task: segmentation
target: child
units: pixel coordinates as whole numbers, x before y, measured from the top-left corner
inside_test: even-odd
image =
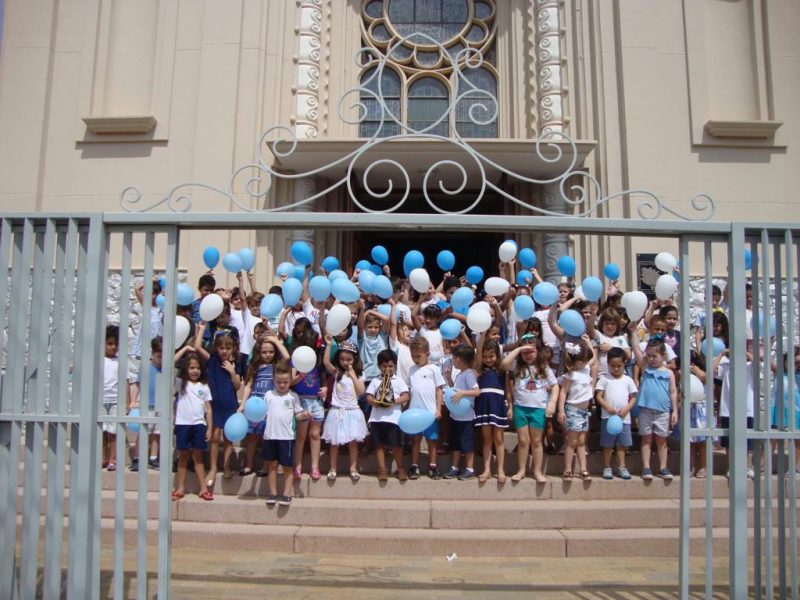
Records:
[[[665,322],[666,329],[664,341],[667,346],[672,349],[676,356],[676,367],[680,371],[681,363],[681,331],[676,328],[679,321],[679,314],[677,306],[671,304],[663,306],[659,309],[659,315]]]
[[[287,362],[281,361],[274,364],[274,389],[267,391],[264,397],[267,405],[267,416],[262,445],[262,458],[266,461],[268,472],[268,495],[266,501],[267,506],[279,505],[288,507],[291,503],[293,479],[287,474],[284,478],[284,487],[282,496],[277,496],[277,470],[278,464],[286,468],[293,467],[294,460],[295,419],[306,419],[309,415],[308,411],[304,411],[296,394],[290,390],[292,371]]]
[[[295,450],[295,464],[293,470],[294,479],[299,480],[302,476],[302,461],[306,439],[309,440],[311,463],[310,477],[315,481],[320,479],[319,463],[321,444],[321,431],[323,422],[325,418],[324,401],[327,396],[328,387],[323,384],[319,354],[316,348],[316,332],[309,328],[303,336],[293,334],[291,347],[292,351],[301,345],[306,345],[314,350],[317,355],[317,361],[314,367],[308,373],[302,373],[295,370],[292,384],[295,392],[299,397],[301,406],[309,413],[309,418],[297,423]],[[299,319],[298,323],[302,320],[307,321],[307,319]]]
[[[207,364],[208,381],[212,396],[213,426],[210,441],[210,463],[207,484],[212,489],[216,480],[218,464],[218,448],[220,441],[223,441],[223,477],[228,478],[233,477],[233,472],[228,469],[228,463],[233,451],[233,443],[223,437],[223,428],[228,418],[238,411],[239,405],[237,394],[242,384],[242,379],[246,369],[244,357],[239,357],[238,348],[232,336],[225,332],[214,338],[210,353],[203,348],[202,341],[206,325],[202,320],[198,327],[194,344],[196,350]]]
[[[720,427],[728,430],[730,423],[731,376],[730,369],[731,365],[729,357],[729,349],[727,348],[712,360],[712,368],[718,375],[722,382],[720,401]],[[749,340],[746,355],[746,369],[745,373],[747,380],[746,392],[747,396],[746,419],[747,429],[752,429],[754,424],[754,394],[753,371],[752,340]],[[725,455],[729,457],[729,436],[723,436],[720,441],[722,446],[727,451]],[[752,479],[755,475],[752,467],[747,467],[747,477]],[[750,453],[752,446],[748,439],[748,464],[750,464]]]
[[[452,465],[449,471],[445,473],[444,479],[458,478],[460,480],[467,480],[475,478],[474,465],[474,447],[473,424],[475,417],[474,408],[461,415],[457,416],[451,413],[450,417],[452,421],[450,425],[449,440],[452,451]],[[454,385],[455,390],[451,399],[452,404],[458,404],[462,402],[473,402],[480,392],[476,373],[472,367],[474,363],[475,352],[473,348],[464,343],[452,349],[452,360],[455,374]],[[465,468],[462,473],[459,468],[460,460],[462,453],[465,457]]]
[[[115,325],[107,325],[105,335],[104,378],[104,392],[102,410],[104,415],[113,416],[117,415],[119,388],[119,364],[117,355],[119,340],[119,327]],[[102,467],[110,471],[116,471],[116,463],[114,459],[117,424],[113,422],[102,422],[103,435],[102,446]],[[129,401],[129,388],[126,387],[126,405]]]
[[[420,475],[418,463],[423,435],[427,441],[429,456],[429,469],[428,474],[431,479],[441,479],[442,475],[439,471],[436,462],[436,452],[438,436],[438,421],[441,417],[443,397],[443,389],[446,383],[439,367],[429,362],[430,350],[428,340],[422,336],[417,336],[411,341],[410,350],[414,366],[409,370],[410,390],[410,407],[426,410],[434,414],[435,419],[431,426],[421,433],[413,436],[411,456],[411,464],[408,475],[410,479],[418,479]]]
[[[339,445],[347,444],[350,462],[350,478],[354,482],[360,479],[357,463],[358,450],[357,443],[363,441],[368,432],[364,416],[358,405],[358,398],[365,392],[360,361],[356,345],[349,340],[341,341],[335,355],[331,358],[333,339],[328,335],[325,339],[327,347],[324,357],[324,364],[327,371],[334,376],[335,381],[331,396],[331,408],[324,423],[322,438],[330,444],[330,468],[327,477],[330,482],[337,478],[336,470],[338,459]]]
[[[600,444],[603,451],[604,468],[603,473],[603,479],[612,480],[614,475],[611,466],[612,451],[616,448],[616,453],[618,465],[618,476],[624,480],[631,480],[631,475],[625,464],[625,455],[626,449],[632,447],[631,422],[630,412],[636,403],[637,388],[632,378],[625,374],[625,367],[627,360],[624,350],[618,347],[609,349],[607,356],[607,373],[599,378],[595,389],[597,401],[602,409],[601,434]],[[623,431],[616,435],[612,435],[607,431],[608,418],[613,415],[619,416],[623,422]]]
[[[400,308],[392,297],[388,302],[392,308],[390,315],[390,328],[389,347],[398,355],[397,368],[398,374],[405,384],[409,385],[409,371],[414,364],[409,347],[410,337],[410,321],[402,320],[398,320],[398,314],[403,314]]]
[[[151,340],[151,350],[149,370],[148,401],[148,408],[155,416],[159,414],[155,412],[156,404],[156,392],[157,386],[161,379],[162,367],[162,336],[157,336]],[[150,444],[150,452],[148,462],[149,468],[159,469],[159,455],[160,431],[157,424],[149,424],[148,429]],[[131,387],[131,397],[128,410],[140,407],[141,384],[141,370],[135,382]],[[139,458],[135,455],[129,468],[132,472],[137,472],[139,468]]]
[[[199,298],[194,299],[191,305],[191,319],[193,323],[199,325],[202,319],[200,315],[199,308],[202,301],[205,297],[214,292],[216,288],[216,281],[213,275],[213,271],[210,270],[199,278],[197,287],[199,294]],[[207,329],[204,334],[203,342],[208,345],[211,341],[211,330]]]
[[[783,415],[781,416],[780,408],[781,402],[777,399],[778,387],[777,381],[773,381],[773,388],[771,414],[772,427],[781,430],[791,430],[791,416],[792,410],[789,392],[789,352],[783,355],[784,368],[783,383]],[[794,383],[795,387],[794,402],[795,429],[800,429],[800,347],[794,346]],[[800,474],[800,439],[794,439],[795,451],[795,472]],[[773,364],[773,371],[777,371],[777,366]]]
[[[439,323],[441,316],[441,309],[435,304],[430,304],[422,310],[423,319],[421,325],[414,316],[414,324],[418,330],[418,336],[424,337],[428,342],[430,350],[429,361],[434,364],[439,364],[444,356],[444,352],[443,339],[439,330]]]
[[[383,331],[383,320],[386,320],[387,328],[389,319],[385,316],[373,310],[365,311],[363,302],[359,304],[358,327],[358,335],[359,357],[362,363],[364,371],[365,387],[369,387],[372,381],[381,377],[381,372],[377,358],[380,352],[387,349],[389,344],[388,333]],[[365,414],[365,418],[369,418],[371,405],[366,403],[363,407]]]
[[[408,387],[396,373],[397,356],[392,350],[382,350],[377,357],[381,377],[372,380],[366,392],[367,402],[373,407],[370,416],[371,432],[376,453],[379,481],[387,481],[388,477],[384,452],[387,447],[391,449],[397,464],[397,476],[399,481],[405,481],[408,477],[403,464],[403,452],[398,424],[403,405],[409,401]]]
[[[253,357],[250,362],[246,373],[243,392],[239,401],[238,412],[243,412],[245,403],[251,396],[264,397],[266,393],[274,388],[274,365],[280,360],[289,360],[289,354],[276,337],[268,337],[264,339],[256,341]],[[239,476],[250,476],[253,472],[253,465],[256,447],[259,438],[263,437],[265,421],[258,423],[249,422],[247,434],[245,441],[246,452],[245,459],[245,467],[239,471]]]
[[[629,360],[632,354],[628,340],[627,333],[622,328],[622,317],[616,309],[611,308],[607,308],[600,315],[597,328],[595,334],[594,340],[598,350],[598,378],[608,374],[608,361],[607,357],[609,352],[612,348],[618,348],[622,349],[625,357],[625,363]]]
[[[177,394],[174,431],[178,456],[178,465],[176,477],[176,488],[172,495],[173,500],[179,500],[185,496],[184,488],[188,461],[191,453],[193,460],[195,473],[198,479],[199,497],[204,500],[210,501],[214,499],[213,494],[206,485],[202,453],[206,449],[213,426],[213,416],[211,406],[211,392],[206,382],[206,369],[204,361],[197,355],[191,354],[184,361],[178,376],[180,387]]]
[[[562,478],[566,480],[573,478],[572,464],[574,455],[577,455],[580,476],[585,482],[591,479],[586,462],[586,434],[589,429],[589,408],[593,395],[593,381],[591,373],[591,367],[595,360],[594,351],[589,336],[584,334],[579,345],[567,343],[564,363],[566,368],[562,381],[559,398],[559,422],[567,432],[565,455],[565,468]]]
[[[654,436],[660,467],[659,475],[666,480],[670,480],[674,477],[667,466],[667,440],[670,429],[678,423],[678,398],[674,372],[666,367],[667,349],[662,339],[655,337],[647,342],[643,354],[635,327],[632,332],[634,353],[641,375],[638,400],[640,411],[638,417],[638,428],[641,439],[642,479],[652,481],[653,475],[650,465],[651,448]]]
[[[706,478],[706,460],[705,443],[708,436],[690,436],[690,471],[698,478]],[[708,427],[714,427],[715,421],[713,408],[710,415],[708,414],[706,398],[704,397],[696,402],[694,398],[690,398],[690,427],[704,429]],[[695,350],[690,350],[690,373],[696,376],[705,386],[706,380],[706,364],[703,355]]]
[[[501,364],[500,345],[495,341],[485,339],[488,332],[483,332],[479,338],[475,355],[474,367],[479,374],[478,381],[480,392],[475,402],[475,425],[481,428],[484,466],[481,474],[478,478],[479,483],[483,483],[491,477],[492,444],[494,444],[497,461],[497,476],[498,484],[505,484],[506,477],[504,469],[505,448],[504,443],[504,433],[508,426],[508,419],[513,416],[512,408],[507,405],[503,379],[505,370]]]

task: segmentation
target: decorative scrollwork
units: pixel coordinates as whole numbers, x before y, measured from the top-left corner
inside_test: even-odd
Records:
[[[365,119],[369,109],[364,99],[374,100],[379,113],[375,130],[358,148],[320,167],[299,173],[287,173],[277,170],[273,163],[290,158],[298,149],[298,135],[294,128],[282,125],[271,127],[260,136],[256,150],[256,162],[242,166],[235,170],[224,188],[201,182],[187,182],[176,185],[162,198],[146,204],[140,190],[133,186],[126,187],[119,195],[120,206],[128,212],[146,212],[162,206],[174,212],[186,212],[192,209],[191,188],[201,188],[226,198],[238,209],[249,212],[270,212],[298,210],[344,185],[354,205],[364,212],[389,213],[400,210],[412,193],[412,178],[407,167],[394,158],[378,158],[364,165],[370,151],[390,150],[392,141],[435,140],[446,145],[451,152],[426,168],[422,176],[422,195],[433,210],[441,214],[463,214],[476,209],[489,190],[535,214],[580,217],[596,215],[600,207],[617,199],[638,200],[637,213],[642,220],[655,220],[666,214],[685,220],[706,221],[713,217],[715,206],[712,197],[701,193],[690,199],[690,206],[695,215],[685,215],[667,206],[657,194],[642,188],[604,194],[598,179],[578,166],[579,154],[577,145],[565,132],[554,129],[531,141],[532,159],[552,168],[563,163],[567,166],[551,177],[529,177],[516,172],[484,155],[464,139],[454,127],[451,138],[433,133],[440,123],[449,123],[466,98],[471,104],[462,113],[475,125],[485,125],[497,119],[499,103],[493,94],[476,86],[464,73],[483,66],[483,55],[475,48],[463,48],[454,59],[464,67],[454,71],[454,92],[444,113],[436,122],[417,129],[392,112],[383,93],[383,73],[395,50],[407,42],[444,48],[426,34],[415,33],[388,46],[384,55],[373,48],[361,48],[355,55],[356,66],[375,66],[357,87],[346,91],[339,99],[338,114],[345,123],[357,125]],[[297,181],[317,177],[330,183],[313,194],[280,206],[268,207],[269,194],[275,180]],[[540,206],[510,194],[511,183],[554,184],[562,202],[562,207]],[[457,208],[444,207],[436,203],[433,192],[450,197],[469,197]],[[502,187],[486,176],[488,170],[501,173]],[[446,183],[441,172],[455,173],[455,182]],[[365,194],[378,205],[372,208],[363,201]],[[385,136],[384,126],[401,133]],[[242,176],[247,176],[242,187],[237,191]],[[330,175],[334,170],[345,175]]]

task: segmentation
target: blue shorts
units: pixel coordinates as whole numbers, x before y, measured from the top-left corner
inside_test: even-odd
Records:
[[[425,438],[427,440],[431,441],[435,441],[439,439],[438,432],[438,421],[434,420],[434,422],[426,429],[421,433]]]
[[[579,408],[575,406],[567,404],[565,407],[566,423],[567,431],[574,432],[589,432],[589,422],[590,410]]]
[[[601,448],[613,448],[616,446],[627,448],[632,447],[632,442],[631,423],[623,423],[623,429],[618,435],[612,435],[607,431],[608,418],[603,418],[601,422],[601,429],[600,444]]]
[[[248,421],[247,434],[250,435],[258,435],[260,439],[264,437],[263,436],[266,424],[266,419],[261,421],[257,422]]]
[[[449,434],[449,442],[450,450],[455,451],[459,451],[463,453],[470,453],[474,451],[474,428],[473,421],[459,421],[451,419]]]
[[[303,409],[310,413],[310,419],[315,422],[323,422],[325,419],[324,405],[323,400],[317,397],[305,396],[300,397],[300,403]]]
[[[176,439],[176,449],[180,451],[193,450],[207,450],[206,436],[207,428],[205,424],[185,425],[176,425],[174,427],[174,432]]]
[[[261,455],[264,460],[269,462],[277,460],[280,465],[286,467],[294,467],[294,450],[295,440],[263,440],[261,452]]]

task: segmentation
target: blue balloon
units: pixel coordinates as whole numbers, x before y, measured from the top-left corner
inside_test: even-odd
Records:
[[[306,274],[305,267],[301,265],[296,265],[294,268],[294,272],[290,276],[302,282],[305,278]]]
[[[344,279],[338,279],[332,282],[331,291],[334,297],[341,302],[348,303],[357,302],[360,297],[360,293],[357,287],[351,281]]]
[[[140,430],[140,423],[129,423],[127,427],[128,432],[134,434],[138,434]],[[136,417],[140,416],[140,408],[132,408],[127,415],[130,417]]]
[[[514,310],[518,318],[522,320],[527,320],[531,318],[535,310],[535,305],[533,300],[530,296],[524,295],[520,295],[515,298],[514,303]]]
[[[379,265],[384,265],[388,263],[389,257],[387,249],[382,246],[378,245],[373,247],[371,251],[371,256],[374,261]]]
[[[167,284],[166,277],[162,275],[161,277],[160,275],[158,282],[162,292],[166,290]]]
[[[603,283],[598,277],[590,276],[583,280],[581,287],[584,297],[590,302],[597,302],[601,297],[603,289]]]
[[[163,310],[166,302],[165,296],[162,294],[158,294],[156,297],[156,305],[159,309]]]
[[[224,435],[226,439],[232,442],[239,442],[246,437],[248,425],[247,419],[244,414],[237,412],[230,416],[224,425]]]
[[[533,279],[533,274],[529,271],[523,271],[518,272],[516,277],[517,285],[522,286],[529,286]]]
[[[245,401],[243,412],[248,421],[256,423],[262,421],[266,417],[267,411],[267,406],[264,398],[259,396],[252,396]]]
[[[392,309],[391,305],[387,304],[381,304],[376,307],[375,310],[381,314],[385,315],[387,317],[391,317],[391,309]]]
[[[724,341],[719,338],[715,337],[710,340],[710,348],[709,346],[708,339],[707,341],[705,350],[707,355],[710,349],[712,357],[716,357],[723,352],[726,348]]]
[[[375,264],[371,264],[369,269],[373,274],[377,276],[383,274],[383,270],[381,266]]]
[[[331,290],[331,282],[326,276],[314,276],[309,282],[309,293],[313,299],[319,302],[324,302],[329,297]]]
[[[584,334],[586,329],[583,317],[577,310],[569,309],[562,312],[558,320],[559,324],[564,330],[568,334],[575,337],[578,337]]]
[[[476,266],[472,266],[467,269],[466,274],[466,278],[468,283],[475,285],[479,283],[483,279],[484,275],[482,268]]]
[[[290,278],[283,282],[282,287],[282,295],[285,306],[292,307],[298,303],[302,297],[303,289],[301,282],[294,278]]]
[[[621,433],[623,429],[623,422],[621,418],[617,415],[613,415],[608,418],[606,425],[606,428],[609,435],[615,436]]]
[[[346,273],[341,270],[337,269],[332,271],[327,275],[331,282],[332,282],[338,279],[349,279]]]
[[[451,306],[447,301],[443,300],[437,300],[436,305],[443,311]]]
[[[220,254],[219,250],[215,247],[206,247],[204,250],[202,255],[204,263],[208,269],[212,269],[216,267],[218,263],[220,258]]]
[[[192,288],[188,284],[184,283],[179,283],[176,292],[177,304],[181,306],[187,306],[192,304],[194,299],[194,294]]]
[[[358,278],[359,285],[361,289],[361,291],[367,294],[372,294],[372,284],[376,276],[372,271],[368,269],[360,272]]]
[[[372,282],[372,293],[385,300],[391,298],[393,294],[393,287],[390,279],[384,275],[379,275],[374,278]]]
[[[434,413],[424,409],[414,408],[404,411],[401,415],[398,424],[401,430],[405,433],[411,435],[415,435],[421,433],[431,426],[435,420]]]
[[[462,397],[456,404],[451,400],[456,390],[450,387],[444,387],[444,398],[445,404],[453,417],[460,418],[468,415],[472,411],[473,405],[472,406],[473,399],[468,397]]]
[[[536,254],[532,249],[528,248],[524,248],[518,252],[518,259],[520,264],[523,268],[528,269],[535,267],[536,263]]]
[[[368,260],[364,259],[362,259],[357,262],[355,266],[355,269],[360,271],[369,270],[371,265],[371,264]]]
[[[251,271],[254,265],[255,261],[255,253],[251,249],[247,248],[243,248],[238,251],[238,255],[240,258],[243,270],[247,271]]]
[[[456,290],[451,297],[450,302],[454,309],[458,311],[462,309],[465,309],[471,305],[474,299],[474,294],[473,290],[467,287],[463,287]]]
[[[263,298],[260,305],[260,312],[261,316],[269,318],[274,318],[278,316],[283,308],[283,300],[279,294],[269,294]]]
[[[542,306],[549,306],[553,304],[558,300],[559,296],[558,288],[550,282],[539,282],[533,289],[533,296],[535,301]]]
[[[326,273],[330,273],[335,270],[339,269],[339,261],[336,257],[328,256],[322,261],[321,265],[323,269],[324,269]]]
[[[454,268],[455,264],[455,256],[450,250],[444,250],[439,252],[437,256],[437,264],[441,270],[446,272],[450,271]]]
[[[620,269],[618,265],[614,263],[607,263],[604,268],[604,273],[605,277],[611,280],[615,280],[619,279],[620,275]]]
[[[222,262],[225,269],[229,272],[233,273],[237,273],[242,270],[242,261],[240,257],[237,253],[227,253],[223,258]]]
[[[292,263],[288,262],[282,262],[277,266],[276,270],[276,274],[280,277],[292,277],[295,272],[295,267]]]
[[[413,270],[417,268],[422,268],[424,265],[424,257],[422,253],[416,250],[410,250],[405,256],[403,262],[403,266],[406,277],[408,277]]]
[[[752,254],[750,249],[746,248],[744,252],[744,258],[745,270],[751,270],[752,266]]]
[[[569,277],[574,276],[576,269],[576,265],[574,260],[571,256],[565,255],[559,258],[557,262],[557,266],[559,270],[564,276]]]
[[[450,318],[443,321],[439,326],[440,334],[444,340],[455,340],[460,334],[462,325],[460,321],[454,318]]]
[[[764,335],[766,325],[764,321],[764,312],[757,312],[759,313],[754,313],[750,323],[751,331],[756,330],[756,317],[758,320],[758,327],[760,336]],[[769,321],[769,333],[771,337],[776,335],[776,328],[777,326],[775,317],[770,314]]]
[[[296,241],[291,244],[290,253],[293,259],[298,263],[302,265],[311,265],[313,262],[313,251],[309,244],[302,241]]]

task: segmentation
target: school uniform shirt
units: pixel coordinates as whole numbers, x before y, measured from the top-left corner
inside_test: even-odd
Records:
[[[594,341],[597,346],[604,344],[608,344],[613,347],[627,350],[631,349],[626,335],[619,335],[611,337],[607,336],[599,331],[595,331],[595,337]],[[607,352],[602,352],[598,350],[598,374],[604,374],[608,373],[608,361]]]
[[[205,419],[206,403],[210,402],[212,398],[211,392],[209,388],[205,383],[197,382],[187,382],[184,390],[181,391],[181,383],[179,379],[176,383],[178,387],[178,396],[176,401],[175,416],[175,425],[191,425],[206,424]]]
[[[564,374],[563,379],[571,381],[569,392],[565,402],[568,404],[583,404],[591,401],[593,396],[592,380],[590,368],[591,367],[587,366],[579,370],[575,370]]]
[[[429,363],[422,366],[415,365],[410,368],[409,375],[410,383],[409,385],[411,398],[410,401],[410,408],[420,408],[435,413],[437,408],[436,395],[436,389],[446,386],[446,381],[445,381],[440,368],[436,365]]]
[[[717,376],[722,380],[722,384],[720,400],[720,417],[730,417],[730,412],[729,403],[731,394],[730,383],[731,376],[730,373],[730,362],[729,357],[725,356],[721,358],[718,367]],[[747,417],[754,417],[754,394],[753,371],[752,362],[747,362],[746,374],[747,382]]]
[[[543,378],[536,374],[533,366],[528,366],[527,370],[520,376],[517,375],[518,367],[516,363],[513,370],[514,375],[513,394],[514,403],[520,406],[532,408],[545,408],[550,400],[550,394],[552,387],[559,384],[552,370],[548,366]]]
[[[402,405],[396,404],[390,407],[372,406],[370,415],[369,422],[380,422],[398,424],[402,409]],[[391,389],[395,403],[399,399],[402,394],[409,392],[408,387],[397,374],[394,374],[390,381]],[[372,379],[367,389],[366,393],[375,397],[382,383],[382,378]]]
[[[638,392],[636,385],[631,377],[624,374],[620,378],[615,378],[609,374],[607,374],[598,378],[596,389],[604,392],[604,401],[619,412],[627,406],[631,395]],[[629,412],[623,419],[623,423],[631,424],[631,417]],[[603,407],[601,418],[605,419],[611,417]]]
[[[457,373],[454,378],[454,389],[457,390],[467,391],[479,388],[476,374],[473,369],[467,369]],[[474,408],[463,415],[457,417],[451,413],[450,418],[455,421],[464,422],[475,420],[474,403],[474,398],[462,397],[459,403],[464,402],[470,402]]]
[[[438,329],[427,329],[424,325],[419,330],[418,335],[424,337],[428,342],[430,351],[429,362],[435,364],[439,364],[444,357],[444,350],[443,339],[441,333]]]
[[[390,338],[390,349],[396,353],[398,357],[397,368],[397,372],[400,377],[407,386],[410,385],[409,371],[414,365],[409,346],[401,343],[398,340]]]
[[[303,303],[303,313],[305,317],[309,319],[313,330],[315,331],[317,335],[321,335],[321,329],[320,331],[319,321],[320,309],[314,306],[310,300]]]
[[[247,330],[244,319],[243,311],[230,308],[230,325],[238,331],[240,343],[240,352],[249,355],[252,349],[252,346],[248,349],[246,344]]]
[[[110,358],[104,356],[104,390],[103,403],[107,405],[118,403],[118,375],[119,363],[117,357]]]
[[[303,411],[298,395],[291,390],[281,396],[274,390],[270,390],[264,396],[267,407],[266,426],[264,431],[263,440],[295,440],[295,414]]]
[[[364,370],[364,377],[366,381],[370,381],[376,378],[380,378],[380,371],[377,358],[379,353],[388,348],[388,335],[384,333],[380,333],[376,336],[364,335],[359,339],[359,354]]]
[[[355,391],[354,383],[350,376],[344,374],[339,381],[334,377],[333,389],[331,399],[331,406],[337,408],[351,409],[358,408],[358,397]],[[364,381],[363,375],[358,377],[359,381]]]

